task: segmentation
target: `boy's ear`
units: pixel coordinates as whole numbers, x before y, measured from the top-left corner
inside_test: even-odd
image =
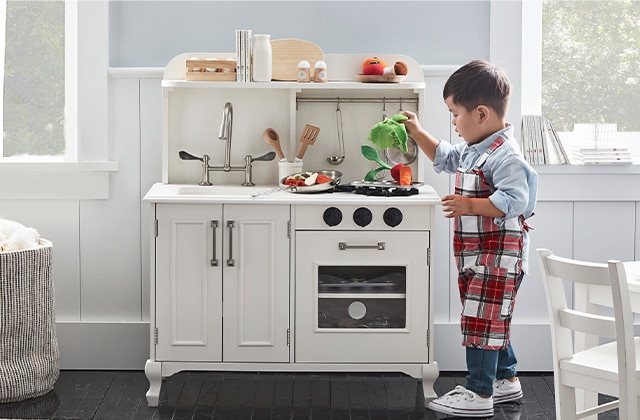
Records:
[[[479,115],[481,123],[482,122],[485,122],[489,115],[489,110],[486,106],[482,105],[479,105],[476,109]]]

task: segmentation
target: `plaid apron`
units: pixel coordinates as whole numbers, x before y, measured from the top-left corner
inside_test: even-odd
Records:
[[[506,220],[502,226],[495,225],[492,217],[472,215],[455,216],[454,223],[454,253],[459,274],[458,281],[460,296],[462,303],[461,326],[463,337],[463,346],[493,350],[505,349],[509,343],[510,323],[521,272],[524,232],[527,227],[523,216]],[[485,180],[482,168],[487,159],[505,140],[499,136],[478,160],[474,167],[466,171],[459,169],[456,174],[455,193],[463,196],[479,198],[488,198],[496,189]]]

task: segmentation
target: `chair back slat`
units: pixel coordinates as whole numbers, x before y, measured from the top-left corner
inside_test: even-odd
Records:
[[[560,325],[564,327],[572,330],[590,334],[594,334],[599,336],[612,338],[616,338],[616,329],[615,318],[612,317],[586,313],[570,309],[561,309],[559,312]]]
[[[609,286],[611,283],[608,265],[604,264],[573,260],[553,255],[547,258],[548,275],[573,282],[594,285],[600,285]]]

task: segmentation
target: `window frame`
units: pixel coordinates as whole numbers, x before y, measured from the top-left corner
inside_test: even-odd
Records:
[[[542,1],[520,0],[519,2],[522,6],[520,17],[514,13],[509,17],[521,23],[522,42],[519,56],[522,56],[522,82],[520,86],[522,98],[521,105],[522,115],[542,115]],[[623,172],[636,172],[640,170],[640,132],[618,132],[617,136],[624,144],[628,145],[634,160],[632,165],[565,165],[569,167],[591,168],[595,171]],[[564,140],[565,145],[570,144],[572,138],[572,132],[559,132],[560,137]],[[492,0],[492,10],[500,1]],[[493,51],[493,44],[490,50]]]
[[[66,30],[76,31],[75,40],[65,44],[66,55],[65,66],[71,64],[71,70],[77,78],[77,88],[71,83],[64,94],[75,96],[75,115],[66,115],[66,141],[75,145],[77,156],[66,156],[67,162],[20,162],[4,161],[0,162],[0,199],[109,199],[109,174],[118,170],[118,162],[109,161],[108,92],[109,27],[108,22],[109,2],[105,0],[88,1],[65,0],[74,3],[64,10],[72,12],[66,16]]]

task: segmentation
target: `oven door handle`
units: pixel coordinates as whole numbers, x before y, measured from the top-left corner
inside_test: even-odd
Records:
[[[345,242],[339,242],[338,245],[339,250],[358,249],[371,249],[378,250],[382,251],[385,250],[385,242],[378,242],[377,244],[371,245],[350,245]]]

